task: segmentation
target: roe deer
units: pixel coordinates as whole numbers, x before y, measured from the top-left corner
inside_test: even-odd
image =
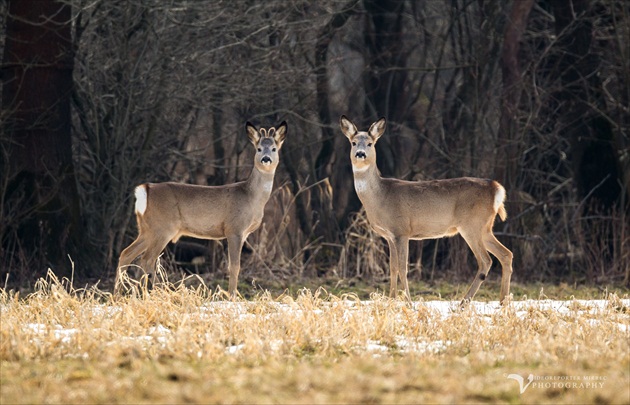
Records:
[[[278,127],[258,130],[247,121],[246,128],[247,134],[256,149],[253,168],[248,180],[221,186],[201,186],[169,182],[163,183],[146,183],[135,188],[136,199],[135,210],[139,232],[138,237],[120,254],[115,285],[116,293],[121,286],[121,272],[141,255],[140,267],[154,277],[158,257],[169,241],[176,242],[182,235],[205,239],[227,239],[228,251],[229,293],[232,297],[236,296],[242,246],[249,234],[258,229],[262,222],[265,206],[271,194],[275,171],[279,162],[279,151],[284,141],[287,130],[287,122],[282,122]]]
[[[376,164],[375,144],[385,131],[386,121],[382,118],[372,124],[367,132],[361,131],[344,116],[340,117],[341,130],[351,143],[351,159],[353,170],[355,190],[365,209],[369,223],[375,232],[388,241],[390,255],[390,297],[394,297],[397,292],[397,276],[400,278],[407,300],[411,300],[407,279],[409,240],[431,239],[461,234],[473,252],[478,264],[478,270],[475,278],[461,304],[471,300],[484,280],[492,264],[488,251],[498,258],[502,266],[502,278],[500,296],[501,303],[505,303],[509,293],[513,254],[494,237],[492,230],[496,214],[504,221],[507,215],[504,205],[506,191],[497,181],[475,178],[459,178],[429,181],[407,181],[390,178],[382,178]]]

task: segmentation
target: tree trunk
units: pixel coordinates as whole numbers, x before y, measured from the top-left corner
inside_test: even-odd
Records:
[[[502,79],[503,87],[502,91],[501,114],[499,132],[499,139],[497,163],[497,179],[503,183],[508,189],[512,189],[517,185],[518,159],[519,151],[522,146],[521,140],[517,138],[517,132],[519,127],[517,115],[522,89],[520,65],[518,57],[521,37],[527,26],[527,22],[534,0],[514,1],[506,27],[501,57]]]
[[[563,102],[561,109],[561,133],[570,143],[574,180],[580,197],[591,208],[609,210],[619,203],[621,194],[620,163],[613,142],[613,131],[609,119],[600,111],[606,111],[602,83],[597,71],[601,62],[601,57],[590,49],[593,36],[592,16],[592,2],[588,0],[553,0],[552,4],[559,44],[561,50],[558,65],[558,72],[564,88],[557,98]]]
[[[331,164],[335,151],[335,137],[339,136],[335,131],[337,119],[332,118],[330,112],[329,96],[328,53],[329,45],[338,29],[344,26],[350,17],[355,14],[355,7],[359,0],[352,0],[338,13],[334,14],[327,24],[320,30],[315,48],[316,64],[316,86],[317,106],[319,119],[322,124],[322,145],[315,161],[314,173],[315,181],[330,180],[331,174]],[[315,188],[311,192],[310,204],[313,211],[313,238],[319,238],[332,242],[338,240],[339,234],[338,224],[330,202],[331,194],[325,184]]]
[[[401,116],[405,109],[407,94],[406,90],[407,72],[403,69],[406,64],[406,56],[403,50],[403,14],[406,3],[402,0],[365,0],[364,4],[367,12],[365,34],[368,67],[366,71],[365,86],[367,96],[366,117],[371,117],[375,120],[383,116],[391,123],[401,122],[405,117]],[[396,157],[402,155],[401,144],[396,136],[392,133],[390,124],[390,135],[382,138],[377,144],[377,156],[379,168],[385,176],[400,175]]]
[[[53,266],[58,275],[65,275],[58,266],[69,268],[68,254],[73,255],[71,239],[78,233],[80,213],[72,159],[70,101],[72,87],[73,55],[71,32],[71,6],[55,1],[25,0],[9,0],[6,21],[6,40],[3,57],[2,85],[2,116],[6,118],[2,126],[3,135],[1,163],[5,177],[2,183],[2,216],[0,220],[2,245],[1,260],[6,269],[27,271],[29,276],[45,271],[47,266]]]
[[[223,103],[224,95],[222,89],[218,89],[214,94],[213,100],[214,104],[212,106],[212,138],[214,154],[214,162],[225,162],[225,150],[223,144],[223,134],[222,130],[223,118]],[[217,167],[214,173],[215,173],[212,185],[216,184],[219,185],[225,184],[227,177],[227,170],[223,167]]]

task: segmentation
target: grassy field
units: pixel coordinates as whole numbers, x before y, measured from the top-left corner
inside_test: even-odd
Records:
[[[630,403],[630,301],[625,293],[589,290],[581,297],[561,286],[542,291],[540,286],[515,287],[514,301],[505,308],[481,296],[470,306],[461,311],[448,292],[448,301],[422,292],[423,286],[414,286],[418,294],[412,306],[374,293],[368,299],[357,295],[312,288],[275,294],[259,291],[246,300],[226,301],[223,291],[204,288],[157,288],[149,294],[134,294],[118,299],[96,288],[76,290],[52,277],[40,281],[35,292],[26,296],[0,289],[0,403],[416,403],[427,402],[450,403]],[[431,286],[434,290],[447,291],[446,286]],[[523,393],[517,380],[523,378]]]

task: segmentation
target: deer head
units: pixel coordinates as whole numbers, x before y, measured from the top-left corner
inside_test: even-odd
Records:
[[[279,151],[284,141],[286,135],[287,125],[284,121],[278,126],[267,129],[263,128],[258,129],[249,122],[246,123],[246,128],[249,139],[256,148],[255,164],[256,168],[262,172],[274,172],[279,162]]]
[[[342,131],[351,143],[352,147],[350,156],[354,171],[364,171],[371,165],[376,165],[376,153],[374,148],[378,140],[385,131],[386,123],[385,118],[381,118],[370,126],[369,131],[358,131],[356,126],[346,117],[342,115],[340,119],[340,126]]]

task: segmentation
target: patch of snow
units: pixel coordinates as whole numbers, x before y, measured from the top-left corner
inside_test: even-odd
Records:
[[[63,343],[70,343],[74,335],[78,333],[78,330],[73,328],[69,329],[65,329],[60,325],[54,325],[50,331],[54,336],[55,338]],[[30,323],[32,324],[26,324],[25,328],[30,330],[34,334],[43,335],[49,332],[48,326],[44,324]],[[36,336],[33,341],[40,341]]]
[[[237,345],[233,345],[226,347],[226,353],[231,354],[235,354],[241,351],[245,346],[244,344],[239,344]]]

